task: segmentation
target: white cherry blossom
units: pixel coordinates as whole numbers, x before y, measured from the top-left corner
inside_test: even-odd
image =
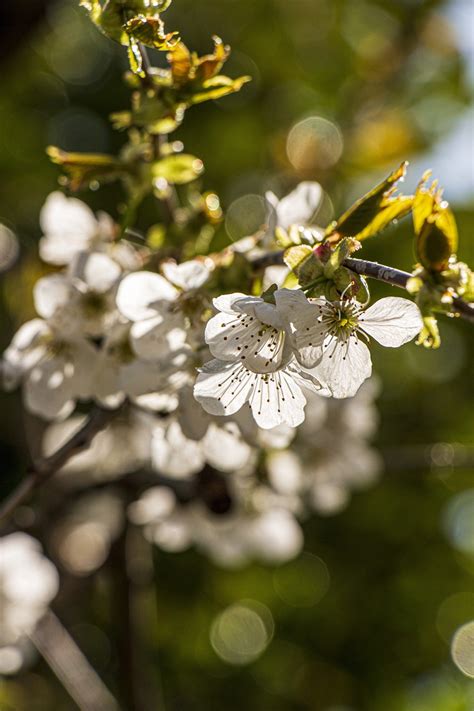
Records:
[[[303,421],[306,401],[301,388],[322,389],[321,383],[297,362],[293,354],[293,340],[288,336],[286,324],[277,307],[261,298],[236,293],[214,298],[214,307],[220,312],[208,321],[205,331],[205,340],[216,359],[205,364],[198,376],[194,390],[194,396],[207,412],[216,415],[234,415],[248,401],[256,422],[262,429],[268,429],[284,424],[295,427]]]
[[[176,478],[186,478],[193,474],[198,472],[207,464],[222,472],[234,472],[242,469],[253,461],[253,452],[251,448],[243,439],[238,427],[235,422],[210,422],[203,437],[199,440],[191,439],[184,434],[178,421],[174,418],[169,422],[162,422],[156,425],[153,432],[152,447],[152,464],[160,474]]]
[[[117,319],[117,313],[115,305],[115,291],[122,272],[120,266],[103,252],[78,252],[74,257],[66,272],[58,273],[46,276],[37,281],[34,287],[34,300],[37,313],[45,319],[58,331],[66,335],[81,334],[97,337],[103,335]]]
[[[397,297],[388,297],[381,299],[366,309],[354,299],[342,299],[334,303],[322,298],[308,300],[300,290],[279,289],[275,294],[276,303],[280,312],[286,316],[293,330],[293,340],[299,362],[306,367],[313,368],[315,373],[328,387],[333,397],[342,398],[353,396],[364,381],[372,374],[372,364],[369,350],[365,342],[373,338],[385,347],[398,347],[412,340],[422,328],[421,314],[417,306],[409,300]]]
[[[88,399],[91,395],[93,369],[97,355],[97,349],[81,336],[66,338],[50,327],[48,323],[40,319],[35,319],[21,326],[3,355],[2,372],[6,386],[12,388],[22,383],[24,404],[29,411],[46,419],[65,418],[72,412],[77,399]]]
[[[86,204],[74,197],[67,197],[62,193],[57,191],[50,194],[46,200],[40,214],[40,222],[44,235],[40,240],[39,249],[41,258],[46,262],[57,265],[68,265],[78,252],[90,249],[103,242],[110,242],[114,236],[114,224],[111,218],[105,213],[99,213],[98,219]]]
[[[311,219],[315,214],[321,202],[323,193],[320,184],[316,182],[304,181],[299,184],[293,191],[283,198],[279,200],[275,194],[270,191],[266,192],[265,197],[269,210],[268,223],[273,232],[277,226],[287,230],[292,224],[299,224],[304,225],[311,224]]]
[[[11,673],[17,671],[24,662],[26,637],[32,632],[46,611],[52,599],[56,596],[59,585],[59,576],[52,562],[43,555],[40,544],[32,537],[24,533],[17,532],[0,538],[0,673]]]
[[[186,340],[185,324],[184,317],[177,303],[179,292],[169,281],[162,276],[153,272],[141,271],[127,275],[120,284],[117,294],[117,306],[123,316],[132,321],[132,325],[130,334],[132,347],[136,355],[146,360],[158,360],[166,358],[168,354],[184,347]]]
[[[183,291],[187,291],[197,289],[204,285],[209,278],[211,273],[212,262],[210,260],[206,261],[196,259],[177,264],[174,260],[166,261],[161,264],[161,270],[166,279],[175,286]]]
[[[263,429],[270,429],[283,424],[296,428],[304,419],[304,409],[306,402],[302,387],[316,390],[321,389],[320,383],[310,374],[301,369],[295,359],[276,372],[258,373],[249,370],[238,361],[234,363],[215,359],[205,364],[200,370],[194,389],[194,397],[208,413],[219,416],[236,414],[248,401],[256,423]]]

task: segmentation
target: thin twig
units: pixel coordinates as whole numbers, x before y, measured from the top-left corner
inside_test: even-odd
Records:
[[[401,288],[406,289],[407,283],[412,276],[409,272],[402,271],[379,263],[360,259],[348,258],[344,260],[343,265],[352,271],[360,275],[380,281]],[[253,259],[252,264],[255,269],[263,269],[269,266],[283,264],[284,249],[279,251],[269,252]],[[466,320],[474,323],[474,306],[455,296],[452,303],[452,313]]]
[[[30,635],[31,640],[77,705],[81,711],[118,711],[119,707],[115,699],[99,677],[75,642],[59,620],[52,612],[48,611]]]
[[[342,263],[352,271],[360,275],[375,279],[397,287],[406,289],[407,283],[412,276],[410,273],[377,263],[359,259],[348,258]],[[474,323],[474,307],[458,297],[454,297],[452,305],[452,313],[464,319]]]
[[[64,444],[50,456],[38,459],[30,470],[28,474],[5,500],[0,507],[0,525],[6,522],[16,509],[28,499],[33,490],[49,479],[59,470],[75,455],[89,447],[93,439],[110,421],[116,414],[118,410],[106,410],[99,407],[95,407],[81,428]]]

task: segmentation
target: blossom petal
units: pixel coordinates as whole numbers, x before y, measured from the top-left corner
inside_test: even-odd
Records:
[[[312,367],[319,362],[321,355],[320,347],[324,340],[327,330],[325,326],[318,320],[324,306],[318,302],[310,302],[301,290],[280,289],[275,292],[275,300],[278,310],[286,320],[291,328],[294,346],[297,352],[298,360],[307,367]]]
[[[306,400],[300,387],[288,372],[282,370],[277,372],[259,376],[256,384],[251,393],[249,400],[254,418],[259,427],[263,429],[269,429],[285,423],[291,427],[296,427],[304,421],[304,408]]]
[[[194,388],[194,397],[208,413],[216,415],[230,415],[241,409],[254,386],[257,375],[246,369],[239,363],[230,363],[215,359],[205,364],[198,376]]]
[[[421,316],[418,306],[410,300],[398,297],[387,297],[379,300],[366,310],[358,319],[362,330],[385,347],[398,347],[412,340],[420,331],[423,325]]]
[[[103,253],[97,252],[79,252],[72,261],[70,268],[70,275],[84,282],[90,290],[99,293],[104,293],[113,287],[118,280],[122,271],[118,263]]]
[[[294,190],[280,201],[276,207],[277,215],[277,222],[279,226],[285,229],[289,227],[293,224],[309,224],[311,219],[315,213],[322,199],[322,189],[319,183],[310,181],[303,181]]]
[[[171,353],[183,347],[186,340],[186,333],[183,328],[183,323],[181,314],[173,314],[172,317],[164,319],[160,316],[146,320],[137,322],[133,324],[130,332],[131,345],[135,354],[139,357],[149,361],[158,361],[164,359]]]
[[[167,426],[159,426],[154,429],[152,439],[152,463],[158,472],[164,475],[182,479],[201,470],[205,464],[205,460],[200,443],[186,438],[181,429],[178,422],[172,422]]]
[[[231,361],[240,360],[245,367],[255,372],[271,372],[277,370],[281,365],[283,357],[286,353],[285,344],[285,333],[274,328],[265,325],[254,316],[243,314],[237,316],[224,313],[220,313],[209,320],[206,326],[205,339],[213,355],[222,360]]]
[[[257,299],[257,297],[253,297],[237,292],[235,293],[225,294],[213,299],[213,305],[216,310],[233,315],[237,314],[242,312],[234,307],[241,301],[245,303],[254,303]]]
[[[64,274],[52,274],[39,279],[34,286],[33,293],[35,308],[38,314],[43,318],[48,319],[54,316],[55,312],[59,309],[67,305],[71,298],[72,291],[72,287],[68,277]]]
[[[252,455],[252,450],[248,444],[243,440],[237,425],[233,422],[229,422],[222,426],[218,427],[215,423],[211,423],[205,436],[202,445],[206,460],[209,464],[218,470],[224,472],[231,472],[242,468],[248,463]]]
[[[210,271],[203,261],[195,260],[190,260],[178,265],[172,261],[165,262],[161,265],[161,269],[167,280],[176,286],[186,291],[199,288],[209,279]]]
[[[150,272],[142,271],[133,273],[125,277],[120,284],[117,294],[117,306],[120,312],[131,321],[139,321],[153,317],[169,308],[169,304],[177,298],[178,292],[163,276]]]
[[[362,384],[371,375],[372,367],[369,349],[361,340],[354,336],[345,341],[329,336],[324,343],[324,351],[320,363],[315,367],[313,372],[327,385],[333,397],[338,398],[345,398],[354,396]]]

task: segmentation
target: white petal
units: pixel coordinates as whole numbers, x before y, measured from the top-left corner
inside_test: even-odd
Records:
[[[318,320],[324,307],[318,302],[310,302],[301,290],[278,289],[275,293],[275,299],[278,310],[288,323],[291,329],[294,345],[301,363],[307,367],[312,367],[320,360],[321,354],[320,349],[326,334],[326,327]]]
[[[212,422],[203,441],[202,445],[205,457],[208,463],[219,471],[226,472],[235,471],[245,466],[249,461],[252,455],[252,451],[248,444],[243,441],[240,431],[235,423],[229,422],[219,427]]]
[[[255,297],[250,297],[247,295],[240,293],[232,293],[230,294],[225,294],[213,299],[213,305],[216,310],[230,314],[235,315],[236,311],[234,307],[236,303],[242,300],[248,300],[255,301]]]
[[[196,289],[202,286],[208,279],[210,275],[210,271],[206,265],[201,261],[197,260],[191,260],[178,265],[174,261],[164,262],[161,266],[162,272],[167,279],[176,286],[184,290]]]
[[[361,340],[351,336],[348,341],[344,342],[333,337],[328,337],[324,344],[324,354],[319,364],[313,370],[328,387],[335,398],[345,398],[354,396],[362,384],[371,375],[372,367],[369,349]]]
[[[257,377],[258,376],[244,368],[238,363],[229,363],[215,359],[206,364],[198,375],[193,392],[195,398],[208,413],[216,415],[228,415],[233,414],[239,410],[247,400]]]
[[[117,294],[117,305],[120,311],[124,316],[132,321],[139,321],[153,317],[167,309],[170,303],[178,297],[178,291],[163,277],[152,272],[143,271],[133,273],[125,277],[120,284]]]
[[[360,328],[384,346],[389,347],[398,347],[412,340],[420,331],[423,325],[421,315],[417,305],[410,300],[398,297],[388,297],[378,300],[359,317]]]
[[[80,252],[74,258],[70,266],[70,275],[84,282],[89,289],[98,293],[104,293],[113,287],[118,280],[121,274],[121,269],[118,263],[103,253],[99,252]]]
[[[158,427],[153,431],[152,446],[152,464],[159,473],[176,478],[186,478],[202,469],[205,462],[200,443],[187,439],[182,432],[178,422],[173,422],[167,427]]]
[[[54,358],[38,364],[29,374],[24,384],[23,393],[25,407],[31,412],[45,419],[54,419],[68,416],[74,408],[74,400],[71,395],[70,378],[67,373],[63,359]]]
[[[283,509],[274,509],[264,513],[255,520],[251,526],[249,532],[254,554],[265,561],[273,564],[282,563],[295,557],[300,553],[304,543],[303,533],[299,524],[291,513]]]
[[[182,319],[181,314],[177,314],[172,317],[164,319],[160,316],[143,321],[137,322],[133,324],[130,332],[132,348],[138,357],[151,361],[157,361],[166,358],[173,352],[183,347],[186,341],[186,333],[182,327]]]
[[[252,391],[249,400],[254,418],[259,427],[263,429],[269,429],[285,423],[291,427],[296,427],[304,421],[304,408],[306,400],[300,387],[287,371],[282,370],[277,372],[259,376],[256,385]]]
[[[322,195],[322,189],[318,182],[305,181],[299,184],[295,190],[278,202],[277,209],[277,221],[279,226],[285,229],[294,224],[309,224],[321,201]]]
[[[91,241],[97,233],[98,225],[93,213],[87,205],[75,198],[68,198],[60,192],[56,191],[49,195],[40,213],[40,223],[45,236],[40,241],[40,255],[43,260],[53,264],[61,265],[68,264],[76,253],[83,249],[87,249]]]
[[[205,339],[213,355],[217,358],[231,361],[240,360],[244,366],[255,372],[268,372],[276,370],[280,367],[284,353],[285,339],[285,333],[264,325],[252,315],[219,313],[208,321],[205,331]]]
[[[62,234],[66,236],[73,234],[77,235],[79,234],[93,237],[97,230],[97,221],[91,209],[84,203],[77,198],[67,197],[59,191],[55,191],[49,195],[44,204],[40,214],[40,222],[42,230],[46,234]]]
[[[52,317],[58,309],[62,308],[68,304],[71,298],[72,290],[72,286],[68,278],[65,274],[53,274],[39,279],[34,286],[33,292],[35,308],[38,314],[47,320]]]

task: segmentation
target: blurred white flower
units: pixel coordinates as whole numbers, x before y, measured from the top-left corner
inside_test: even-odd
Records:
[[[176,478],[186,478],[202,469],[206,463],[221,472],[236,472],[253,461],[253,452],[251,448],[243,439],[236,422],[209,423],[202,438],[197,440],[186,437],[178,421],[173,419],[169,422],[162,421],[156,425],[153,431],[152,448],[152,464],[160,474]]]
[[[179,292],[169,281],[162,276],[151,272],[141,271],[130,274],[123,279],[119,287],[117,295],[117,306],[122,315],[132,322],[130,334],[131,344],[135,354],[146,360],[161,360],[167,357],[172,352],[177,351],[184,347],[186,340],[185,323],[183,315],[177,304]]]
[[[79,252],[74,257],[67,271],[46,276],[36,282],[33,293],[36,311],[43,318],[47,320],[57,331],[66,335],[79,334],[95,337],[103,336],[117,319],[118,315],[115,304],[115,293],[122,271],[119,265],[105,254],[98,252]]]
[[[161,270],[166,279],[172,284],[183,291],[188,291],[200,288],[210,278],[212,263],[209,259],[209,264],[201,260],[194,259],[178,264],[173,260],[166,261],[161,264]]]
[[[59,334],[41,319],[35,319],[22,325],[4,353],[2,363],[2,374],[4,383],[7,388],[14,388],[21,382],[23,386],[23,398],[25,406],[29,411],[46,419],[65,418],[72,412],[77,399],[87,399],[91,396],[92,372],[97,354],[96,348],[79,335],[75,337],[66,338]]]
[[[39,249],[41,258],[46,262],[57,265],[68,265],[78,252],[95,248],[105,242],[111,242],[114,237],[114,222],[106,213],[99,213],[98,219],[88,206],[77,198],[67,197],[61,192],[57,191],[50,194],[46,200],[40,214],[40,222],[44,235],[40,240]]]
[[[286,231],[292,224],[307,225],[311,224],[311,219],[315,214],[321,202],[323,193],[321,186],[316,182],[304,181],[297,186],[293,191],[283,198],[279,200],[273,192],[269,191],[264,195],[268,206],[268,216],[267,221],[272,234],[278,226]]]
[[[417,305],[407,299],[391,297],[381,299],[365,310],[363,306],[353,299],[329,302],[324,297],[308,300],[301,290],[281,289],[274,293],[277,307],[288,320],[293,330],[293,337],[299,362],[306,367],[313,368],[315,373],[327,386],[334,398],[345,398],[354,395],[364,380],[371,376],[372,368],[370,353],[362,339],[372,337],[385,347],[398,347],[413,339],[422,328],[421,315]]]
[[[23,661],[22,645],[46,611],[51,601],[58,594],[59,578],[56,568],[42,553],[40,543],[27,534],[18,532],[0,538],[0,673],[11,673],[18,670]]]

